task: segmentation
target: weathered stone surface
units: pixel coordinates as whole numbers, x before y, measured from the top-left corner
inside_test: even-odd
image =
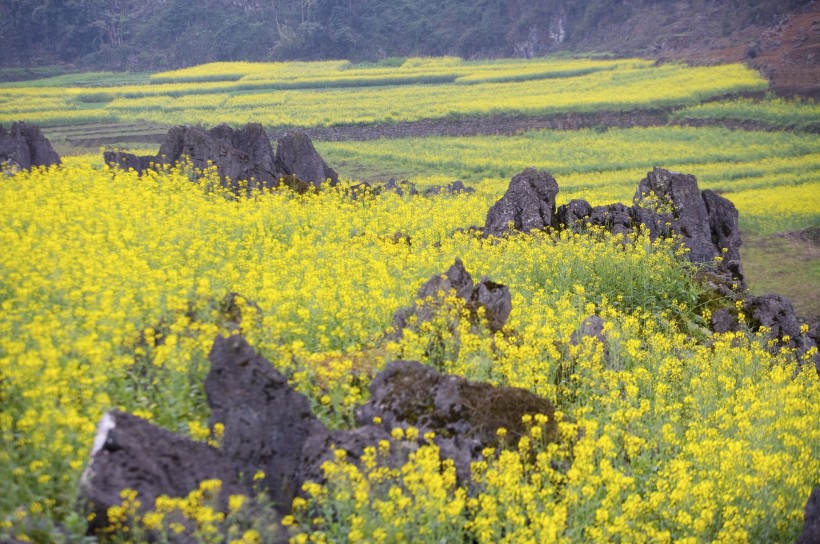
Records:
[[[814,487],[807,501],[804,511],[804,525],[803,530],[795,544],[820,544],[820,487]]]
[[[511,297],[508,287],[485,278],[476,284],[465,268],[461,259],[457,258],[452,266],[444,274],[432,276],[419,290],[415,298],[423,301],[421,305],[400,309],[394,316],[394,325],[399,335],[408,324],[410,317],[415,315],[417,324],[431,320],[443,307],[445,302],[438,293],[448,294],[453,289],[457,297],[465,301],[465,306],[471,313],[474,322],[478,321],[478,309],[482,307],[490,329],[495,332],[503,327],[511,311]]]
[[[275,164],[276,169],[286,175],[294,175],[303,181],[311,183],[317,188],[328,179],[331,185],[338,184],[338,176],[334,170],[330,168],[316,151],[311,140],[305,133],[296,131],[286,134],[278,140]]]
[[[797,318],[792,304],[787,298],[776,294],[768,294],[760,296],[753,296],[746,298],[742,307],[749,317],[755,331],[762,326],[770,330],[773,337],[778,338],[788,336],[794,339],[801,335],[801,324]]]
[[[611,205],[593,207],[588,219],[588,223],[593,226],[600,226],[616,235],[618,234],[629,235],[633,230],[635,224],[633,210],[621,203],[609,204]]]
[[[444,193],[447,194],[475,193],[475,188],[465,186],[461,180],[457,180],[444,186],[433,186],[424,191],[424,196],[432,196]]]
[[[562,205],[557,208],[555,221],[557,225],[561,225],[574,231],[582,231],[585,227],[585,222],[592,213],[592,206],[586,200],[580,199],[572,199],[569,203]]]
[[[552,175],[546,172],[528,168],[513,177],[504,196],[489,209],[485,223],[484,236],[499,236],[508,231],[511,224],[513,229],[527,233],[534,229],[542,229],[552,225],[555,208],[555,198],[558,192],[558,186]]]
[[[442,456],[454,460],[459,478],[466,481],[469,477],[470,463],[479,459],[484,448],[497,446],[497,429],[502,427],[507,430],[509,443],[515,444],[527,431],[521,419],[524,414],[545,414],[549,419],[543,431],[548,440],[557,439],[556,424],[554,417],[554,408],[550,402],[525,390],[473,382],[457,376],[442,374],[415,361],[393,361],[371,382],[371,399],[356,411],[357,423],[369,424],[377,417],[381,418],[383,429],[389,430],[395,427],[416,427],[422,437],[428,430],[436,433],[435,443],[440,447]]]
[[[251,189],[284,186],[301,193],[318,186],[329,178],[332,184],[338,183],[338,176],[317,153],[309,137],[302,132],[293,132],[279,139],[276,153],[263,127],[257,123],[250,123],[239,129],[222,124],[208,130],[190,126],[177,126],[170,129],[162,143],[158,155],[142,156],[119,152],[105,152],[104,157],[107,164],[115,164],[125,169],[132,168],[141,173],[152,163],[174,165],[187,157],[195,168],[200,169],[216,166],[223,184],[236,192],[244,185]]]
[[[320,466],[325,462],[334,460],[333,448],[347,452],[346,459],[354,463],[360,459],[364,452],[365,447],[378,445],[381,440],[391,440],[390,434],[381,427],[367,424],[350,430],[338,430],[313,434],[306,440],[303,450],[303,456],[294,480],[302,482],[310,481],[322,483],[326,480]],[[402,461],[400,456],[396,461]]]
[[[418,194],[418,191],[413,183],[406,181],[397,182],[392,177],[382,188],[383,191],[388,192],[393,192],[403,197],[405,193],[411,196]]]
[[[210,426],[222,422],[224,429],[222,450],[244,482],[248,484],[258,470],[264,471],[265,477],[261,484],[268,490],[271,499],[282,512],[286,512],[303,482],[298,479],[306,452],[304,447],[310,437],[327,435],[328,431],[312,412],[308,399],[291,388],[284,377],[240,336],[236,335],[227,338],[217,337],[209,356],[212,366],[205,382],[205,389],[211,409]]]
[[[62,163],[60,157],[54,150],[49,140],[45,137],[37,126],[30,126],[23,122],[14,122],[8,131],[0,124],[0,164],[6,163],[6,167],[12,170],[23,169],[39,166],[50,166]]]
[[[155,156],[139,156],[130,153],[119,151],[105,151],[103,155],[105,164],[116,166],[126,171],[132,169],[138,173],[141,174],[158,160]]]
[[[240,180],[248,181],[248,188],[271,187],[277,185],[280,175],[272,161],[273,153],[270,142],[259,124],[251,124],[237,131],[226,125],[220,125],[207,131],[196,127],[186,126],[179,126],[171,128],[161,146],[157,158],[159,162],[173,165],[187,156],[195,168],[203,169],[215,164],[224,184],[234,190],[238,189]]]
[[[738,220],[739,214],[737,209],[731,201],[710,190],[703,190],[702,197],[708,213],[712,243],[718,254],[723,256],[719,268],[728,272],[741,283],[741,288],[745,288],[744,275],[741,261],[740,248],[742,244]]]
[[[603,345],[603,352],[604,362],[608,363],[610,358],[607,335],[604,332],[604,320],[595,314],[586,318],[576,330],[572,334],[570,340],[570,344],[574,346],[580,345],[584,342],[584,338],[593,338]]]
[[[689,250],[689,259],[697,263],[712,263],[718,254],[713,243],[708,210],[698,187],[697,180],[693,175],[677,173],[656,167],[640,182],[633,201],[638,205],[644,204],[651,193],[657,200],[657,205],[661,207],[672,205],[672,229],[681,235],[683,243]]]
[[[710,321],[712,330],[717,333],[721,334],[738,330],[739,324],[737,317],[727,308],[719,308],[712,313]]]
[[[775,294],[766,294],[759,296],[749,296],[743,300],[742,308],[745,315],[746,324],[752,332],[757,332],[765,327],[769,332],[769,337],[776,341],[775,352],[782,347],[794,349],[797,360],[802,361],[805,354],[813,348],[818,346],[817,340],[813,335],[815,330],[811,326],[807,332],[803,332],[801,322],[797,317],[793,306],[788,298]],[[741,330],[741,326],[738,317],[738,310],[734,307],[717,308],[712,314],[711,321],[712,330],[717,333],[722,333]],[[812,359],[820,375],[820,353],[816,353]]]
[[[99,425],[88,465],[81,480],[81,496],[90,513],[95,513],[88,530],[95,532],[108,525],[107,511],[109,507],[121,504],[120,492],[127,488],[138,492],[142,512],[152,508],[158,496],[182,497],[198,488],[200,481],[217,478],[222,481],[222,501],[230,494],[249,494],[248,489],[241,485],[230,463],[220,451],[204,443],[196,442],[159,427],[133,415],[113,410],[104,416]]]

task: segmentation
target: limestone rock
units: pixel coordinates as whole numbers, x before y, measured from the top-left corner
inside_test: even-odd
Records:
[[[431,196],[441,194],[459,194],[464,193],[468,194],[476,192],[474,188],[466,186],[464,184],[460,179],[443,186],[433,186],[424,191],[424,196]]]
[[[61,163],[60,157],[54,150],[50,142],[42,133],[39,127],[20,122],[14,122],[8,131],[0,124],[0,164],[6,163],[7,167],[13,170],[18,169],[28,169],[32,167],[57,165]]]
[[[489,209],[485,223],[484,236],[499,236],[508,231],[511,224],[513,229],[527,233],[534,229],[542,229],[552,225],[555,208],[555,198],[559,189],[556,181],[550,173],[529,168],[513,177],[504,196]]]
[[[588,219],[592,212],[592,206],[586,200],[580,199],[573,199],[568,203],[558,207],[556,213],[556,223],[577,232],[585,228],[584,222]]]
[[[522,422],[522,415],[544,414],[549,418],[543,431],[547,440],[557,440],[557,427],[554,417],[554,408],[550,402],[523,389],[493,386],[486,383],[471,382],[458,376],[442,374],[431,368],[414,361],[393,361],[372,381],[370,400],[356,411],[358,424],[368,424],[378,417],[384,429],[416,427],[421,437],[429,431],[436,432],[435,442],[440,448],[442,457],[453,459],[460,479],[464,481],[469,478],[471,461],[480,460],[482,449],[498,445],[497,428],[506,428],[508,443],[515,444],[528,430]]]
[[[95,514],[88,530],[94,532],[108,526],[107,511],[109,507],[121,504],[120,492],[124,489],[136,490],[141,503],[140,512],[151,509],[160,495],[183,497],[198,487],[200,482],[207,479],[220,479],[222,483],[222,498],[225,502],[229,494],[249,494],[248,489],[240,484],[229,462],[220,451],[204,443],[196,442],[157,426],[128,413],[113,411],[104,416],[99,425],[88,465],[81,480],[81,496],[89,511]]]
[[[502,329],[512,309],[510,292],[508,287],[483,277],[480,283],[475,283],[460,258],[456,258],[454,263],[444,274],[432,276],[419,290],[415,298],[423,303],[398,310],[394,316],[394,325],[399,335],[408,324],[411,316],[415,315],[417,324],[430,320],[443,308],[445,301],[440,298],[439,293],[447,294],[451,290],[455,291],[456,296],[465,302],[465,307],[471,312],[474,322],[478,322],[478,310],[482,307],[490,329],[494,332]]]
[[[595,226],[599,226],[616,235],[620,234],[627,235],[631,233],[634,229],[635,223],[633,210],[621,203],[609,204],[611,205],[593,207],[589,215],[588,224]]]
[[[295,131],[286,134],[278,140],[275,163],[276,169],[286,175],[293,175],[302,181],[311,183],[317,188],[328,179],[331,185],[338,184],[338,176],[334,170],[329,167],[315,149],[311,140],[305,133]]]
[[[798,538],[795,544],[820,544],[820,487],[814,487],[807,501],[804,511],[804,527],[802,532]]]
[[[258,470],[266,474],[261,484],[267,489],[272,500],[282,512],[286,512],[303,482],[297,479],[305,452],[304,445],[312,435],[326,435],[328,431],[312,412],[308,399],[291,388],[284,377],[270,363],[262,357],[238,334],[227,338],[217,337],[210,354],[211,368],[205,382],[205,389],[211,410],[210,426],[220,423],[224,425],[222,449],[237,474],[241,474],[244,483],[248,484]]]

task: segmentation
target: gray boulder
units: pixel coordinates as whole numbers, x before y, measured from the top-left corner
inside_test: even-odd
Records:
[[[745,278],[741,261],[740,248],[742,244],[738,220],[739,214],[737,209],[731,201],[710,190],[703,190],[702,195],[709,218],[712,243],[717,253],[723,257],[719,268],[728,272],[740,282],[740,287],[745,289]]]
[[[207,131],[196,127],[180,126],[171,128],[161,146],[157,158],[160,163],[172,165],[187,157],[195,168],[200,169],[216,166],[223,184],[238,192],[241,180],[247,182],[248,188],[253,189],[263,187],[270,188],[276,185],[280,177],[272,162],[273,152],[269,141],[260,124],[251,124],[240,130],[235,130],[226,125],[220,125]]]
[[[377,444],[381,439],[389,439],[389,434],[377,427],[367,426],[351,430],[330,431],[313,413],[308,399],[289,385],[285,377],[251,347],[242,336],[234,335],[228,338],[217,337],[209,356],[212,366],[205,382],[205,389],[211,409],[211,426],[221,422],[224,426],[222,450],[243,485],[251,485],[254,474],[261,470],[266,474],[261,484],[276,507],[283,514],[289,512],[293,498],[301,492],[302,484],[307,481],[324,482],[321,464],[334,458],[331,446],[347,451],[349,459],[355,462],[363,454],[365,446]]]
[[[586,318],[576,330],[572,334],[570,340],[570,345],[577,346],[583,344],[585,338],[592,338],[603,345],[603,352],[604,362],[608,364],[610,360],[610,354],[608,344],[608,338],[604,331],[605,321],[597,315],[593,315]]]
[[[115,166],[127,171],[132,169],[140,174],[157,162],[157,156],[141,156],[121,151],[106,151],[102,154],[106,165]]]
[[[573,199],[568,203],[557,207],[555,219],[556,223],[577,232],[585,229],[586,222],[592,213],[592,206],[586,200],[580,199]]]
[[[616,203],[603,206],[599,206],[593,207],[588,219],[588,224],[594,226],[599,226],[616,235],[620,234],[627,235],[634,231],[635,223],[635,217],[632,208],[628,207],[621,203]]]
[[[244,185],[249,189],[270,188],[281,186],[288,187],[300,193],[319,186],[329,178],[334,185],[338,182],[338,176],[317,153],[309,137],[302,132],[293,132],[280,139],[275,152],[263,127],[257,123],[250,123],[239,129],[222,124],[208,130],[190,126],[176,126],[169,130],[161,145],[157,155],[139,156],[122,152],[104,152],[105,164],[113,164],[127,170],[131,168],[142,174],[153,163],[157,165],[174,165],[187,158],[196,169],[203,169],[213,166],[217,167],[222,184],[237,194]]]
[[[120,492],[125,489],[137,490],[141,513],[152,510],[157,497],[164,495],[171,497],[184,497],[197,488],[203,480],[218,479],[222,480],[221,501],[224,508],[230,494],[250,494],[249,488],[240,483],[228,459],[218,450],[204,443],[197,442],[159,427],[128,413],[113,411],[106,414],[99,424],[91,454],[91,459],[84,472],[80,483],[81,499],[88,512],[95,514],[88,529],[93,534],[109,525],[107,514],[108,508],[122,503]]]
[[[334,170],[328,166],[315,149],[311,140],[305,133],[295,131],[286,134],[278,140],[275,163],[275,168],[284,175],[292,175],[305,182],[309,182],[317,188],[328,180],[331,186],[338,184],[338,176]]]
[[[671,205],[671,225],[673,230],[681,235],[683,243],[689,250],[689,259],[696,263],[712,263],[718,253],[712,241],[712,236],[709,213],[698,186],[696,176],[669,171],[656,167],[641,180],[633,200],[637,207],[645,203],[653,193],[657,202],[650,204],[652,208],[656,207],[664,208]]]
[[[804,525],[803,529],[795,544],[820,544],[820,487],[814,487],[807,501],[804,511]]]
[[[545,414],[549,419],[542,431],[546,440],[556,440],[558,435],[553,406],[550,402],[523,389],[493,386],[486,383],[472,382],[458,376],[442,374],[431,368],[414,361],[393,361],[371,382],[371,399],[356,411],[358,424],[369,424],[377,417],[381,419],[381,426],[387,431],[396,427],[407,428],[412,426],[418,429],[420,440],[426,432],[436,432],[435,442],[439,446],[442,457],[453,459],[460,481],[469,480],[470,463],[482,459],[482,450],[499,445],[497,430],[503,427],[507,432],[507,444],[517,444],[519,438],[529,431],[522,421],[524,415]]]
[[[401,336],[403,329],[408,326],[411,316],[415,316],[417,325],[430,320],[445,308],[445,302],[438,293],[448,294],[452,289],[458,298],[462,299],[470,312],[472,322],[478,323],[478,308],[483,308],[487,323],[491,331],[495,332],[502,329],[512,309],[509,287],[484,278],[478,283],[474,282],[471,275],[466,270],[461,259],[457,258],[454,263],[444,274],[433,276],[420,288],[415,298],[423,303],[398,310],[394,316],[394,325],[398,336]]]
[[[211,369],[205,381],[205,390],[211,410],[210,422],[212,427],[218,422],[224,425],[222,451],[231,462],[235,473],[241,474],[243,483],[249,484],[257,471],[264,471],[263,486],[278,509],[286,513],[303,482],[296,477],[302,470],[303,457],[311,453],[304,446],[313,435],[326,436],[329,432],[313,413],[308,399],[290,387],[285,377],[276,370],[271,363],[262,357],[238,334],[227,338],[217,337],[210,353]]]
[[[37,126],[30,126],[23,122],[14,122],[8,131],[0,123],[0,164],[6,163],[6,168],[13,170],[28,169],[38,166],[49,166],[61,164],[60,157],[54,150],[49,140],[45,137]]]
[[[483,232],[485,236],[500,236],[509,230],[511,224],[513,229],[527,233],[534,229],[543,229],[552,225],[555,208],[555,198],[559,189],[556,181],[550,173],[529,168],[513,177],[504,196],[490,208],[487,215]]]
[[[459,194],[464,193],[468,194],[476,192],[474,188],[466,186],[460,179],[442,186],[433,186],[424,191],[424,196],[432,196],[440,194]]]

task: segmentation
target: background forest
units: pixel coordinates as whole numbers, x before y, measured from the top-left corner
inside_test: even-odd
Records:
[[[214,61],[240,60],[341,59],[372,62],[395,56],[426,55],[456,55],[465,58],[532,56],[558,51],[594,51],[624,55],[661,55],[677,43],[726,38],[751,25],[771,25],[787,12],[810,2],[803,0],[544,0],[533,2],[524,0],[241,0],[0,0],[0,66],[29,68],[69,64],[76,68],[137,71],[172,68]]]

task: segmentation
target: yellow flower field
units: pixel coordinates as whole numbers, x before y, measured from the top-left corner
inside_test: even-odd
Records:
[[[75,509],[78,479],[88,458],[96,423],[107,409],[121,408],[202,441],[208,437],[203,381],[208,371],[207,354],[216,334],[230,334],[218,306],[233,291],[259,306],[245,305],[242,326],[248,340],[305,394],[322,420],[335,429],[349,426],[375,372],[391,359],[410,358],[474,379],[526,388],[555,402],[561,416],[562,444],[545,444],[538,416],[527,421],[531,434],[472,467],[476,488],[469,492],[455,484],[452,468],[431,442],[417,451],[403,467],[387,470],[379,461],[384,445],[375,445],[359,468],[340,455],[326,467],[327,486],[308,486],[285,521],[292,541],[557,542],[736,542],[793,541],[801,528],[804,502],[820,476],[820,382],[812,364],[798,364],[791,353],[770,354],[765,339],[743,334],[711,335],[703,325],[707,312],[691,270],[669,244],[652,245],[643,237],[626,242],[605,235],[515,236],[499,240],[484,240],[455,229],[479,224],[506,187],[494,182],[478,184],[476,194],[427,198],[389,194],[352,199],[343,188],[298,196],[286,191],[227,199],[206,180],[196,185],[184,169],[142,176],[73,159],[62,166],[0,176],[0,414],[0,539],[77,541],[85,530],[85,519]],[[385,342],[394,310],[411,303],[421,283],[443,271],[459,256],[474,277],[487,276],[510,287],[514,309],[503,332],[460,330],[460,348],[424,355],[434,330],[422,330],[397,342]],[[198,524],[201,541],[263,542],[273,529],[262,524],[238,531],[244,502],[233,498],[228,514],[217,513],[206,503],[220,482],[205,482],[190,497],[156,504],[140,523],[147,529],[177,530],[164,524],[162,513],[180,509]],[[570,335],[590,313],[603,317],[608,335],[609,362],[595,341],[571,346]],[[115,519],[124,523],[138,498],[126,494]]]
[[[28,86],[18,83],[0,85],[0,103],[9,104],[0,115],[0,123],[25,120],[47,126],[108,121],[150,121],[162,124],[204,124],[260,122],[269,127],[319,126],[404,121],[453,116],[504,113],[539,115],[568,112],[613,111],[691,105],[721,95],[765,90],[767,82],[756,73],[740,65],[693,67],[677,64],[658,66],[647,60],[542,59],[491,61],[464,61],[454,58],[410,58],[399,66],[362,67],[344,61],[277,63],[216,63],[134,78],[145,83],[120,83],[101,73],[99,85],[74,85],[65,77],[31,82]]]

